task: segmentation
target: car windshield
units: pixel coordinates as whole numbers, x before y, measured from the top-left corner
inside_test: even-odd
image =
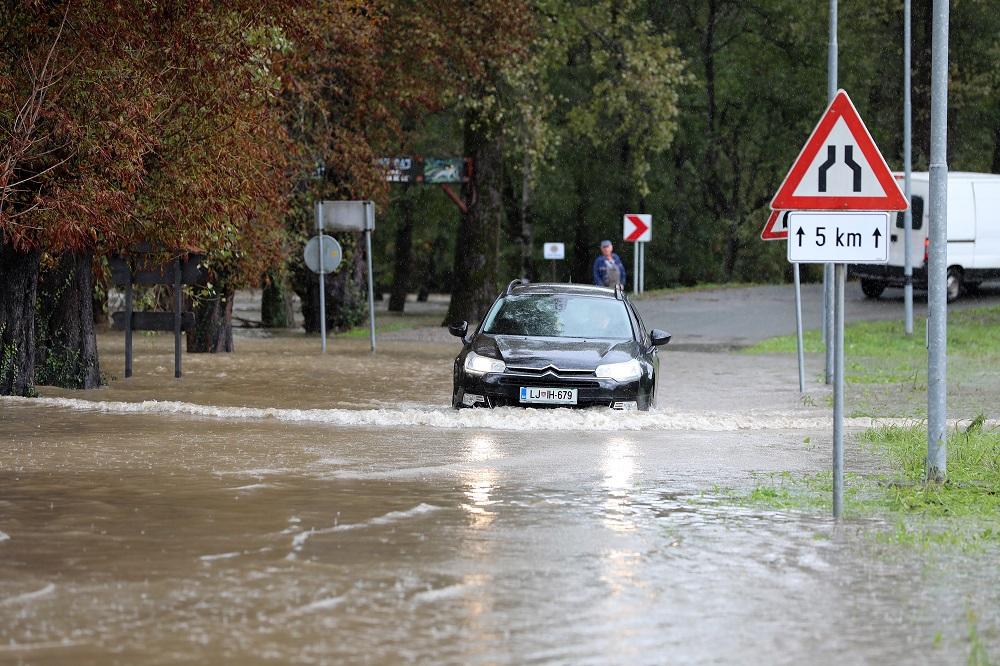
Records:
[[[559,294],[532,294],[528,295],[512,295],[500,300],[488,314],[482,331],[488,334],[551,337],[624,339],[630,339],[634,336],[624,302],[617,299]]]

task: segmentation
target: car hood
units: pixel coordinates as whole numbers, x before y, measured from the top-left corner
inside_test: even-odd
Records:
[[[639,352],[638,344],[633,340],[600,340],[531,337],[496,335],[480,335],[473,346],[475,353],[502,359],[508,366],[541,369],[551,365],[562,370],[592,370],[601,364],[623,362],[636,357]]]

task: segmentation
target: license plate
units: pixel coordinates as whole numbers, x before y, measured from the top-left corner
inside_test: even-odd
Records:
[[[543,388],[545,387],[520,387],[520,402],[524,403],[545,404],[566,404],[573,405],[577,404],[577,389]]]

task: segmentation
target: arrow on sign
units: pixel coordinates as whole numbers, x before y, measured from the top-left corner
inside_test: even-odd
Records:
[[[881,233],[879,229],[876,229],[873,234],[874,240],[875,248],[879,248],[879,238],[881,237]]]
[[[630,242],[635,242],[641,239],[647,232],[650,229],[650,225],[645,222],[640,215],[628,214],[624,217],[633,225],[633,230],[625,236],[624,240]]]
[[[798,242],[800,248],[802,245],[802,240],[805,233],[801,227],[800,227],[796,233],[798,237]]]

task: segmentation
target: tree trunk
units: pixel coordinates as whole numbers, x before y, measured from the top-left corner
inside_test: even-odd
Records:
[[[460,224],[456,241],[452,295],[445,323],[464,320],[471,323],[481,320],[497,293],[497,243],[503,215],[502,180],[502,154],[499,134],[472,111],[468,111],[465,118],[464,137],[465,154],[473,158],[473,174],[463,191],[468,212]]]
[[[22,253],[17,251],[0,237],[0,395],[33,395],[35,347],[35,312],[39,263],[39,252]]]
[[[269,273],[262,289],[262,301],[261,308],[262,326],[266,328],[295,328],[295,312],[293,294],[284,270],[274,270]]]
[[[409,186],[404,186],[404,190],[399,200],[400,219],[396,234],[393,282],[388,307],[389,311],[400,312],[404,311],[406,297],[410,284],[412,261],[412,244],[414,221],[414,203],[410,195]]]
[[[993,148],[993,155],[991,167],[991,173],[1000,174],[1000,124],[995,127],[993,134],[994,145]],[[1000,120],[996,121],[1000,123]]]
[[[526,151],[522,165],[522,178],[520,204],[520,211],[521,277],[527,279],[535,279],[535,258],[533,216],[530,207],[531,185],[531,164],[529,156]]]
[[[210,296],[196,298],[194,304],[195,326],[193,330],[187,332],[187,353],[216,353],[233,351],[232,317],[234,294],[233,290],[228,290],[223,294],[214,294]]]
[[[69,253],[61,256],[54,267],[41,273],[38,283],[38,306],[36,316],[37,335],[36,354],[36,383],[67,388],[90,389],[99,387],[101,382],[94,324],[94,289],[91,253],[73,254]]]

